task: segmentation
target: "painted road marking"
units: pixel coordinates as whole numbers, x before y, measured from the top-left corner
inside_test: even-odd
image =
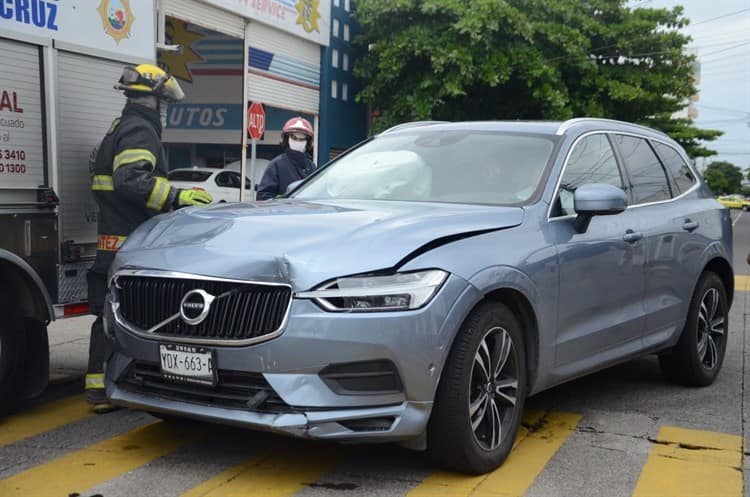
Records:
[[[750,276],[746,275],[735,275],[735,291],[750,291]]]
[[[337,447],[338,451],[326,446],[314,447],[308,442],[287,443],[283,446],[258,455],[241,464],[229,469],[186,492],[182,497],[227,497],[231,496],[254,497],[284,497],[291,496],[322,477],[332,469],[346,451],[345,447]]]
[[[743,493],[743,482],[742,461],[743,453],[741,436],[664,426],[660,430],[648,457],[632,497],[704,497],[708,496],[741,497]]]
[[[195,425],[176,426],[161,422],[156,422],[77,451],[0,481],[0,495],[4,497],[23,496],[63,496],[79,493],[150,462],[182,446],[193,442],[201,436],[199,428]]]
[[[512,453],[501,467],[486,475],[478,476],[469,476],[446,472],[438,472],[428,477],[408,494],[408,497],[519,497],[523,495],[546,465],[564,443],[574,432],[582,416],[577,414],[554,412],[543,416],[535,422],[528,423],[525,415],[524,424],[532,426],[531,430],[526,430],[520,434]]]
[[[28,411],[17,414],[5,419],[0,418],[0,446],[7,445],[80,420],[94,415],[89,404],[85,400],[84,396],[75,396],[38,406]]]
[[[733,228],[742,216],[744,212],[745,211],[740,211],[739,214],[734,220],[732,224]]]

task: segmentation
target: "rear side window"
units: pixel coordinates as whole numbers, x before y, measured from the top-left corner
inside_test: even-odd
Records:
[[[629,177],[634,205],[667,200],[672,196],[665,172],[655,153],[645,139],[625,135],[614,135],[614,139],[619,148]]]
[[[211,176],[211,172],[200,171],[182,170],[176,170],[168,173],[168,179],[172,181],[180,181],[201,182],[205,181]]]
[[[664,165],[673,178],[678,190],[675,194],[684,193],[696,184],[696,178],[680,154],[673,148],[667,145],[655,141],[654,145],[661,158]]]
[[[579,186],[590,183],[604,183],[623,188],[623,181],[612,148],[608,139],[605,134],[594,134],[580,140],[571,151],[560,185],[559,197],[560,203],[560,212],[562,216],[575,214],[573,202],[574,192]]]

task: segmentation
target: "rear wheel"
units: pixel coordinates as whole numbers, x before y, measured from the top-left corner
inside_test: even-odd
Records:
[[[428,428],[428,453],[435,462],[450,469],[473,474],[481,474],[494,469],[504,462],[511,450],[520,425],[527,390],[524,342],[520,324],[508,307],[501,303],[487,301],[477,307],[462,325],[444,368]]]
[[[669,379],[675,382],[692,386],[706,386],[713,383],[721,368],[725,354],[728,334],[728,317],[729,307],[725,289],[719,276],[711,272],[706,272],[701,276],[691,301],[685,326],[679,341],[671,353],[661,355],[659,359],[662,370]]]
[[[0,414],[9,411],[15,404],[22,389],[22,371],[24,355],[24,323],[15,299],[7,289],[0,289]]]

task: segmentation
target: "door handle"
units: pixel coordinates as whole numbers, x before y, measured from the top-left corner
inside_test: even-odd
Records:
[[[691,221],[690,219],[686,219],[682,227],[685,231],[691,232],[699,227],[699,223],[697,222]]]
[[[635,243],[639,241],[643,238],[643,233],[641,232],[635,232],[631,230],[627,230],[623,238],[624,241],[631,244]]]

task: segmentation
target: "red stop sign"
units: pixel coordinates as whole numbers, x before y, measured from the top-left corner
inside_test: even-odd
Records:
[[[259,140],[262,136],[265,130],[265,112],[262,103],[253,102],[248,109],[248,131],[252,139]]]

